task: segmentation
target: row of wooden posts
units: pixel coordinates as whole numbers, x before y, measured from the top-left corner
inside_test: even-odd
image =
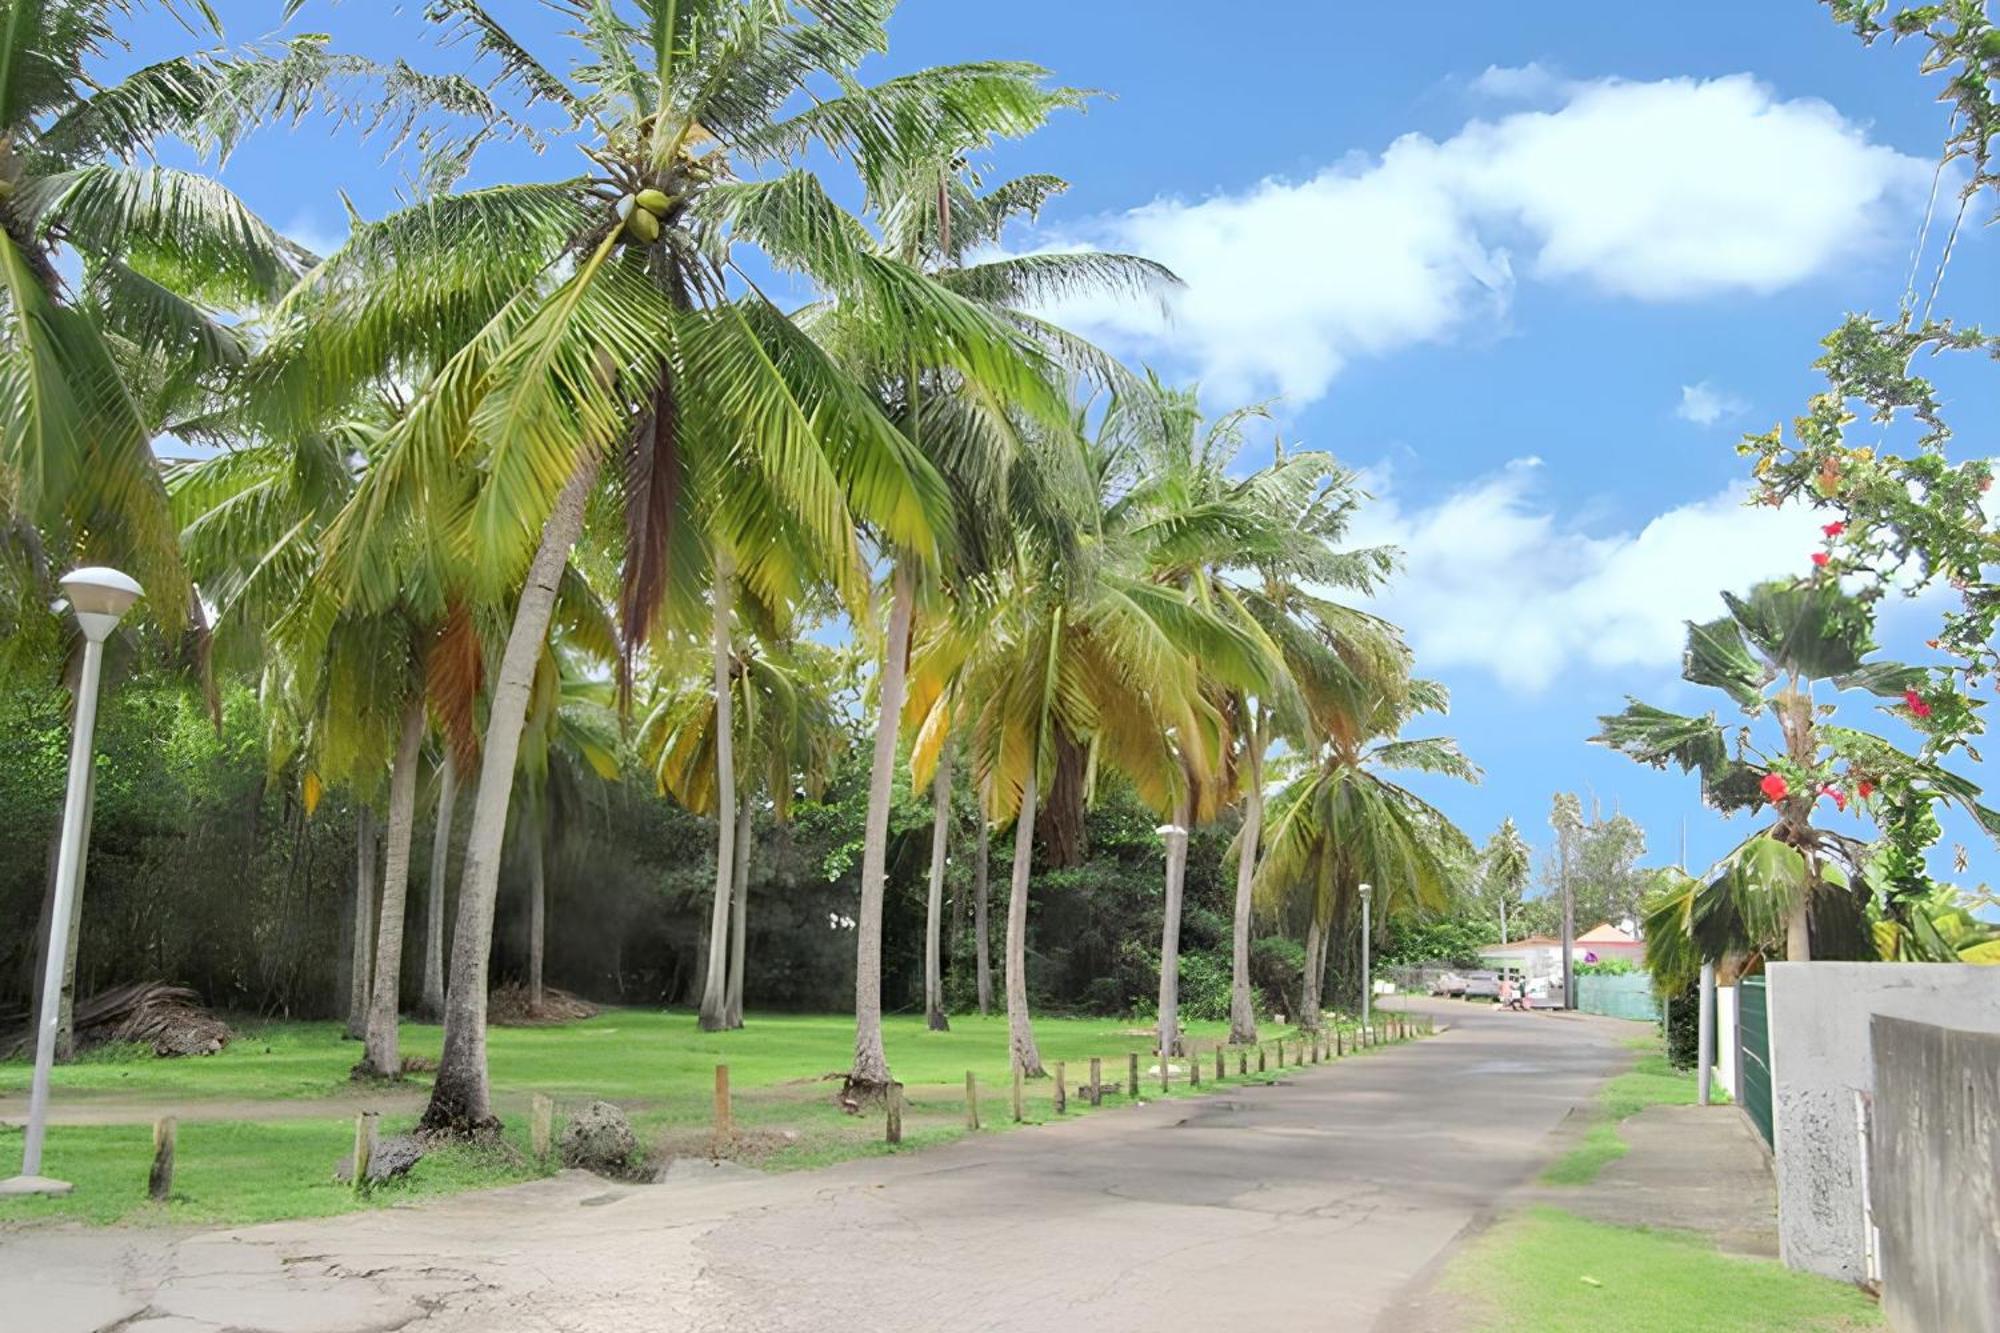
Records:
[[[1291,1058],[1295,1066],[1337,1059],[1369,1046],[1433,1033],[1430,1016],[1391,1013],[1379,1014],[1379,1030],[1357,1029],[1350,1040],[1339,1028],[1292,1043]],[[154,1159],[149,1176],[149,1197],[165,1202],[172,1193],[177,1131],[177,1117],[165,1116],[154,1122]],[[378,1112],[364,1111],[356,1116],[351,1184],[356,1193],[366,1192],[368,1170],[378,1143]],[[1250,1075],[1251,1050],[1255,1050],[1256,1073],[1268,1072],[1267,1057],[1274,1053],[1276,1069],[1286,1068],[1288,1042],[1281,1038],[1270,1046],[1214,1048],[1214,1080],[1225,1079],[1228,1049],[1236,1050],[1238,1077]],[[712,1151],[718,1155],[735,1139],[728,1065],[715,1066]],[[538,1162],[547,1162],[552,1148],[554,1099],[539,1093],[532,1097],[530,1123],[531,1151]],[[902,1143],[904,1109],[903,1084],[891,1083],[886,1100],[886,1141],[893,1145]],[[1101,1057],[1089,1060],[1089,1083],[1076,1090],[1093,1108],[1101,1105],[1105,1091]],[[980,1129],[977,1077],[970,1069],[965,1074],[965,1121],[967,1129]],[[1051,1102],[1054,1115],[1067,1114],[1068,1092],[1065,1061],[1055,1062]],[[1012,1071],[1011,1112],[1016,1123],[1025,1121],[1024,1074],[1017,1061]],[[1139,1084],[1139,1052],[1127,1052],[1125,1096],[1135,1097]],[[1188,1056],[1188,1086],[1200,1087],[1203,1064],[1199,1056]],[[1171,1089],[1172,1060],[1163,1056],[1158,1067],[1161,1092]]]

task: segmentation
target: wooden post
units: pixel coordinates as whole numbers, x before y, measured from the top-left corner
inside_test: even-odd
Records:
[[[156,1202],[166,1202],[171,1194],[174,1168],[177,1125],[176,1117],[170,1115],[156,1119],[154,1127],[154,1156],[149,1175],[148,1186],[149,1197]]]
[[[1199,1087],[1201,1080],[1202,1061],[1198,1054],[1190,1052],[1190,1060],[1189,1081],[1191,1087]]]
[[[1266,1072],[1266,1063],[1267,1057],[1266,1048],[1260,1043],[1257,1047],[1257,1070],[1260,1074]]]
[[[1013,1121],[1018,1124],[1024,1121],[1023,1081],[1024,1075],[1021,1062],[1017,1059],[1012,1063],[1011,1108]]]
[[[537,1163],[546,1164],[551,1153],[553,1134],[554,1100],[547,1095],[535,1093],[531,1101],[531,1147]]]
[[[711,1156],[717,1156],[733,1141],[729,1075],[728,1066],[724,1064],[717,1064],[714,1073],[714,1118]]]
[[[1066,1063],[1058,1060],[1055,1065],[1054,1086],[1052,1098],[1053,1115],[1060,1116],[1066,1113],[1067,1098],[1066,1079]]]
[[[1225,1050],[1219,1045],[1215,1051],[1215,1081],[1220,1082],[1226,1078]]]
[[[1249,1055],[1247,1049],[1238,1049],[1238,1077],[1247,1076]]]
[[[967,1129],[977,1131],[980,1127],[977,1096],[976,1079],[973,1071],[968,1070],[965,1078],[966,1123]]]
[[[904,1087],[900,1082],[892,1081],[887,1091],[886,1132],[886,1142],[891,1145],[900,1145],[903,1136]]]
[[[351,1185],[356,1194],[366,1192],[368,1173],[377,1139],[378,1114],[372,1111],[362,1111],[356,1117]]]
[[[1129,1099],[1136,1100],[1138,1096],[1139,1058],[1137,1052],[1128,1052],[1128,1076],[1126,1092]]]
[[[1285,1066],[1285,1042],[1281,1037],[1276,1043],[1276,1067],[1282,1070]]]
[[[1340,1058],[1344,1055],[1343,1046],[1343,1038],[1341,1030],[1336,1026],[1333,1037],[1333,1053],[1336,1059]]]
[[[1102,1105],[1102,1058],[1092,1057],[1089,1063],[1089,1073],[1090,1085],[1088,1100],[1094,1108]]]

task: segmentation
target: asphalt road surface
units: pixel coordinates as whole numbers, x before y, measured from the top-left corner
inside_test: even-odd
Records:
[[[1617,1038],[1633,1025],[1440,1002],[1427,1006],[1453,1027],[1436,1037],[1329,1065],[1287,1071],[1283,1084],[1152,1104],[901,1156],[776,1177],[724,1171],[656,1186],[615,1186],[579,1173],[502,1190],[329,1219],[207,1231],[32,1230],[0,1233],[0,1328],[47,1333],[108,1329],[123,1333],[353,1333],[490,1331],[1032,1329],[1039,1333],[1205,1327],[1365,1330],[1425,1281],[1455,1239],[1543,1165],[1559,1121],[1632,1058]]]

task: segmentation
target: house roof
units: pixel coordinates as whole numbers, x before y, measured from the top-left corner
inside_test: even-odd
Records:
[[[1560,949],[1561,945],[1560,940],[1546,936],[1537,935],[1521,939],[1513,940],[1501,945],[1488,946],[1480,951],[1485,954],[1553,948]]]
[[[1601,923],[1577,938],[1577,944],[1626,944],[1631,945],[1640,943],[1635,937],[1608,923]]]

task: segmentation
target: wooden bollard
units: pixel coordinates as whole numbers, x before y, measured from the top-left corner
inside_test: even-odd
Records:
[[[1201,1082],[1202,1061],[1198,1054],[1191,1053],[1189,1058],[1190,1062],[1189,1079],[1190,1087],[1199,1087]]]
[[[1344,1054],[1342,1032],[1337,1026],[1333,1035],[1333,1054],[1337,1060]]]
[[[1257,1048],[1257,1072],[1262,1073],[1266,1072],[1266,1067],[1267,1055],[1266,1048],[1260,1043]]]
[[[1281,1070],[1285,1067],[1285,1041],[1281,1038],[1276,1043],[1276,1067]]]
[[[1128,1098],[1136,1100],[1138,1096],[1139,1062],[1138,1052],[1128,1052],[1128,1077],[1126,1091]]]
[[[1215,1081],[1222,1082],[1226,1077],[1225,1053],[1222,1047],[1218,1046],[1215,1051]]]
[[[903,1137],[904,1089],[901,1083],[892,1081],[887,1091],[886,1104],[886,1142],[891,1145],[900,1145]]]
[[[554,1100],[545,1094],[535,1093],[531,1100],[531,1149],[537,1162],[544,1165],[551,1154],[553,1135]]]
[[[1058,1061],[1055,1065],[1054,1084],[1052,1099],[1053,1114],[1060,1116],[1066,1113],[1067,1096],[1066,1081],[1066,1062]]]
[[[1238,1049],[1238,1077],[1247,1076],[1248,1072],[1248,1066],[1249,1054],[1247,1049]]]
[[[733,1130],[728,1065],[717,1064],[714,1073],[714,1098],[712,1148],[712,1155],[718,1155],[733,1141]]]
[[[153,1138],[154,1154],[148,1180],[148,1195],[154,1202],[166,1202],[171,1195],[175,1158],[177,1123],[175,1116],[164,1116],[155,1121]]]
[[[1090,1087],[1087,1099],[1094,1108],[1102,1105],[1102,1058],[1092,1057],[1089,1063],[1089,1071]]]
[[[973,1071],[967,1070],[965,1084],[966,1115],[965,1120],[967,1129],[977,1131],[980,1127],[977,1096],[976,1078]]]
[[[356,1119],[351,1183],[355,1194],[366,1192],[368,1171],[371,1163],[377,1139],[378,1114],[372,1111],[363,1111],[358,1114]]]
[[[1022,1123],[1024,1119],[1024,1072],[1020,1060],[1016,1059],[1013,1064],[1011,1086],[1011,1106],[1012,1118],[1015,1123]]]

